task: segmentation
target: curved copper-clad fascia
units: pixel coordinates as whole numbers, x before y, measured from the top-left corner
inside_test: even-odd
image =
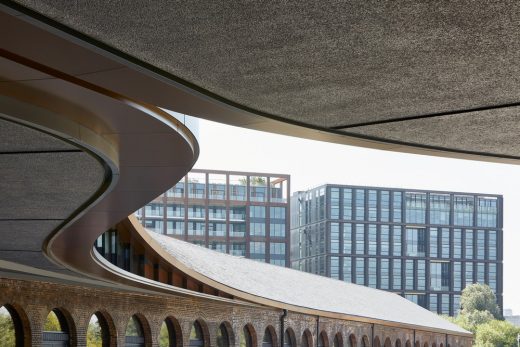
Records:
[[[195,271],[168,252],[164,250],[162,246],[150,236],[150,235],[134,216],[130,216],[123,223],[128,227],[136,238],[138,238],[141,244],[146,245],[149,254],[154,256],[164,262],[172,265],[187,275],[207,285],[240,299],[262,305],[279,308],[310,315],[345,320],[377,324],[392,327],[396,327],[414,329],[420,331],[427,331],[467,337],[472,337],[471,333],[467,334],[459,333],[447,330],[428,328],[418,325],[413,325],[353,315],[344,314],[336,312],[324,311],[311,308],[293,305],[248,293],[229,286],[224,283],[218,282],[202,274]]]
[[[0,72],[7,74],[14,72],[21,79],[4,79],[0,85],[0,93],[13,103],[3,102],[2,109],[9,119],[30,127],[53,135],[96,157],[105,167],[105,182],[95,195],[81,206],[47,238],[41,250],[54,262],[80,275],[104,281],[124,284],[131,288],[135,287],[134,279],[129,279],[109,271],[92,257],[92,246],[97,237],[122,219],[172,186],[190,170],[198,158],[199,148],[195,136],[177,119],[160,109],[105,89],[11,52],[0,49]],[[28,81],[23,78],[38,74],[38,81]],[[56,273],[52,276],[71,280],[70,275],[64,276]],[[36,274],[45,273],[35,268],[31,271]]]
[[[17,54],[33,56],[36,60],[44,62],[48,66],[80,76],[82,79],[129,97],[181,113],[236,126],[286,135],[341,144],[398,152],[500,163],[517,164],[520,157],[491,153],[475,152],[403,142],[357,134],[295,122],[278,115],[268,114],[228,100],[111,47],[13,2],[7,1],[3,7],[4,12],[0,14],[0,21],[5,31],[14,34],[4,39],[4,47]],[[36,39],[56,51],[66,52],[72,59],[66,60],[59,56],[49,55],[39,49],[22,43]],[[81,68],[77,67],[77,62],[81,62]]]

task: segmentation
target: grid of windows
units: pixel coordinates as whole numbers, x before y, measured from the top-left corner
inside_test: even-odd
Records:
[[[408,193],[408,191],[405,195],[406,215],[406,222],[414,224],[424,224],[426,220],[426,193]]]

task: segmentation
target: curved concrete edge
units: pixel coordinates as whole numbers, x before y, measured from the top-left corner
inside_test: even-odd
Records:
[[[264,113],[230,101],[139,60],[13,2],[7,2],[0,6],[0,21],[6,29],[16,34],[16,38],[6,43],[5,48],[16,54],[33,56],[51,67],[68,71],[73,75],[80,76],[85,81],[90,82],[134,99],[143,100],[150,104],[181,113],[244,128],[333,143],[390,151],[414,154],[500,163],[518,164],[520,157],[492,153],[474,152],[398,141],[314,126],[289,120],[279,116]],[[68,62],[58,58],[49,56],[35,48],[27,47],[24,43],[36,37],[44,42],[47,46],[59,51],[66,51],[73,58]],[[22,26],[24,30],[14,30]],[[77,67],[78,60],[82,68]]]
[[[390,327],[403,327],[423,331],[429,331],[466,337],[472,337],[472,333],[462,333],[450,330],[436,329],[423,326],[399,323],[390,321],[340,313],[327,311],[323,311],[307,307],[297,306],[248,293],[229,286],[224,283],[218,282],[202,274],[195,271],[168,252],[161,246],[139,222],[135,216],[129,216],[125,223],[130,226],[134,235],[138,237],[142,244],[146,245],[150,251],[165,262],[170,264],[187,275],[201,282],[237,298],[258,304],[310,315],[346,320],[377,324]],[[147,282],[153,282],[155,281],[142,279]]]

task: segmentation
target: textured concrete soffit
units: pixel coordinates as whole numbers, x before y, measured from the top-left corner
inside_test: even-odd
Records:
[[[309,1],[276,3],[250,2],[246,4],[226,1],[199,2],[183,1],[136,1],[124,3],[95,0],[80,3],[63,0],[17,0],[22,4],[111,46],[220,96],[260,111],[315,126],[329,127],[520,102],[520,1],[504,1],[497,3],[461,1],[457,2],[422,2],[331,1],[326,5]],[[510,154],[517,150],[498,143],[492,148],[465,143],[461,147]],[[443,147],[456,147],[459,139],[444,138],[441,142],[434,139],[445,135],[436,127],[431,127],[431,143],[443,142]],[[407,140],[411,132],[407,124],[397,123],[389,137]],[[480,129],[470,127],[464,131],[469,135],[482,137],[481,143],[488,143],[497,133],[493,127],[482,133],[472,133]],[[371,129],[357,131],[367,134],[375,131]],[[383,128],[378,133],[383,139],[385,134]]]

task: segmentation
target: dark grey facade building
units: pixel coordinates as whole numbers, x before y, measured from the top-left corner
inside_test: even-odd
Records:
[[[293,193],[291,200],[291,262],[293,268],[371,287],[395,292],[424,307],[438,313],[456,315],[459,306],[461,293],[465,286],[475,282],[488,284],[496,293],[500,307],[502,307],[503,213],[503,197],[498,195],[336,185],[324,185],[307,191]]]
[[[289,266],[290,225],[289,220],[289,203],[290,175],[210,170],[191,170],[179,183],[135,213],[147,229],[207,247],[214,250],[282,266]]]

